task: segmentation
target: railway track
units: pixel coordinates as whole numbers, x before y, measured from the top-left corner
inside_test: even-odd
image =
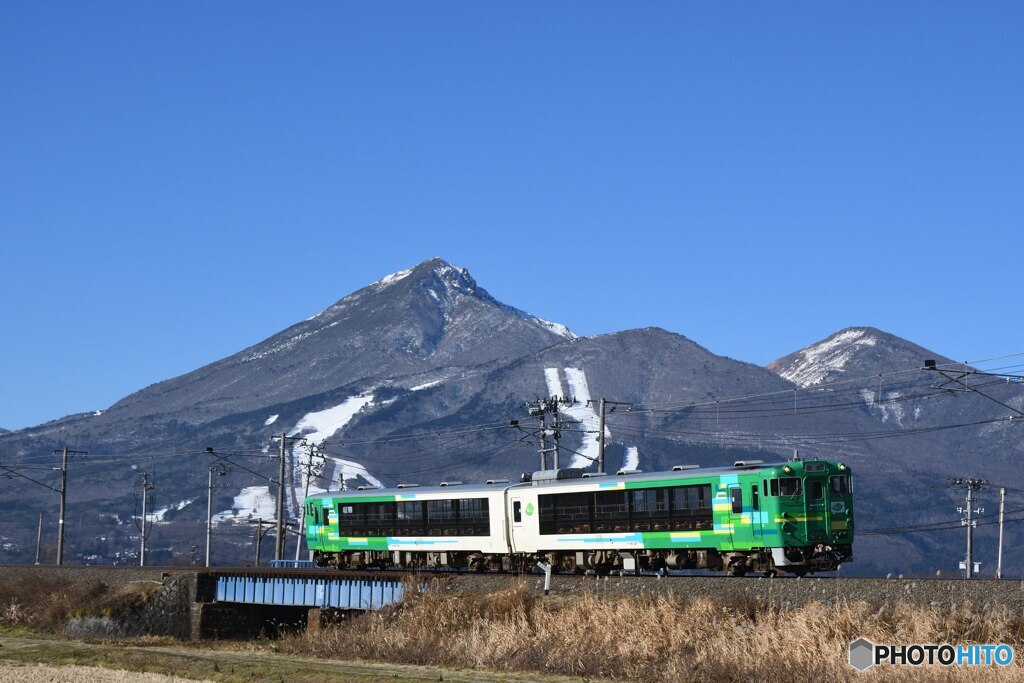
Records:
[[[819,602],[830,604],[861,601],[879,605],[893,605],[901,602],[944,607],[969,603],[977,607],[987,606],[1024,612],[1024,584],[1021,580],[949,579],[930,577],[888,578],[833,576],[795,578],[738,577],[673,573],[668,576],[644,575],[604,576],[556,574],[551,577],[551,594],[556,599],[568,599],[588,592],[608,597],[633,596],[690,600],[699,598],[739,604],[774,602],[783,606]],[[149,567],[0,565],[0,582],[19,577],[50,584],[61,581],[99,580],[111,585],[143,581],[163,581],[178,576],[195,576],[198,583],[208,584],[218,576],[235,576],[322,579],[348,578],[375,581],[391,581],[435,579],[441,582],[443,590],[456,595],[492,594],[518,585],[542,594],[544,579],[542,574],[520,574],[385,570],[375,571],[238,567]]]

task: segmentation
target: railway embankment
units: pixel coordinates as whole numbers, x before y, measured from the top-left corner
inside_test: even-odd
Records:
[[[162,568],[0,565],[0,610],[11,620],[76,637],[119,638],[153,635],[187,639],[240,637],[267,632],[267,623],[305,623],[310,613],[320,620],[322,612],[311,606],[282,608],[216,602],[211,582],[218,572],[254,572],[246,569]],[[875,608],[900,604],[943,610],[962,607],[983,611],[1006,609],[1018,614],[1024,613],[1024,582],[1017,580],[979,580],[851,578],[787,578],[692,576],[596,576],[553,575],[549,602],[569,602],[584,596],[613,600],[641,598],[664,599],[682,604],[706,599],[724,607],[794,609],[817,602],[831,608],[864,602]],[[488,596],[512,589],[542,596],[544,578],[540,575],[421,573],[415,583],[434,577],[430,589],[453,596]],[[348,576],[348,572],[307,572],[300,570],[281,570],[282,576]],[[381,572],[376,575],[394,580],[405,576],[399,572]],[[271,575],[277,570],[258,570]]]
[[[1024,613],[1024,580],[977,580],[822,577],[787,578],[692,576],[672,576],[660,578],[649,576],[609,576],[605,577],[556,575],[552,577],[551,594],[556,597],[591,593],[613,597],[645,597],[706,598],[723,602],[794,607],[816,602],[830,605],[857,602],[879,605],[905,604],[945,608],[968,605],[981,609],[1004,607]],[[524,581],[531,590],[543,592],[543,577],[535,575],[525,577],[463,574],[452,578],[447,584],[449,591],[465,594],[491,592]]]

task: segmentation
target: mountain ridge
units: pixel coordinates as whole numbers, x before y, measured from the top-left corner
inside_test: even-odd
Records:
[[[602,397],[622,403],[606,417],[608,467],[665,469],[674,464],[723,465],[741,459],[783,460],[794,453],[846,461],[857,473],[860,489],[869,494],[901,482],[914,486],[910,500],[969,467],[984,465],[988,477],[1024,487],[1016,462],[1024,454],[1013,424],[994,423],[948,430],[948,425],[982,423],[1003,413],[978,395],[936,387],[933,375],[919,371],[925,358],[946,359],[904,339],[871,327],[849,327],[763,366],[719,355],[683,335],[654,326],[585,337],[496,300],[464,270],[437,257],[385,277],[342,298],[320,312],[232,355],[126,396],[106,410],[73,415],[0,436],[0,456],[4,463],[38,462],[64,443],[101,457],[76,464],[68,506],[81,528],[69,541],[80,561],[104,561],[135,546],[129,524],[134,480],[142,469],[159,476],[159,498],[168,504],[154,538],[170,548],[185,544],[203,516],[209,447],[226,458],[247,459],[230,476],[231,488],[213,492],[219,531],[228,550],[241,557],[250,538],[241,506],[272,495],[267,482],[277,476],[270,437],[286,433],[319,443],[327,456],[323,475],[306,482],[301,471],[306,446],[293,445],[286,451],[288,515],[299,515],[304,486],[375,485],[407,480],[512,478],[539,467],[535,423],[526,415],[525,402],[553,394],[578,399],[564,408],[561,464],[593,469],[597,445],[597,401]],[[922,567],[958,547],[942,539],[867,538],[861,568],[882,573],[905,562]],[[48,491],[0,489],[0,504],[11,513],[0,521],[0,534],[28,549],[34,541],[36,500]],[[887,512],[898,524],[928,519],[915,504]],[[867,494],[861,499],[868,519],[883,513],[882,503]],[[993,387],[1001,399],[1024,402],[1019,387]]]

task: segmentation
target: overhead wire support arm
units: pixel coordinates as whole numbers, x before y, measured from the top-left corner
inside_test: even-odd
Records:
[[[939,368],[934,360],[925,360],[923,370],[935,372],[944,377],[950,382],[960,385],[964,390],[975,393],[1009,410],[1019,416],[1024,418],[1024,411],[1014,407],[995,398],[966,383],[962,380],[968,377],[977,376],[1004,377],[1008,379],[1017,379],[1024,380],[1024,376],[994,373],[989,373],[973,370],[951,370]]]

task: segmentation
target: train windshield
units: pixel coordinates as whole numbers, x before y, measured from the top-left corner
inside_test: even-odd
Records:
[[[834,493],[843,494],[848,494],[852,493],[852,480],[850,475],[839,475],[831,477],[831,489]]]
[[[791,496],[795,497],[801,495],[802,488],[800,479],[795,477],[779,478],[779,491],[781,496]]]

